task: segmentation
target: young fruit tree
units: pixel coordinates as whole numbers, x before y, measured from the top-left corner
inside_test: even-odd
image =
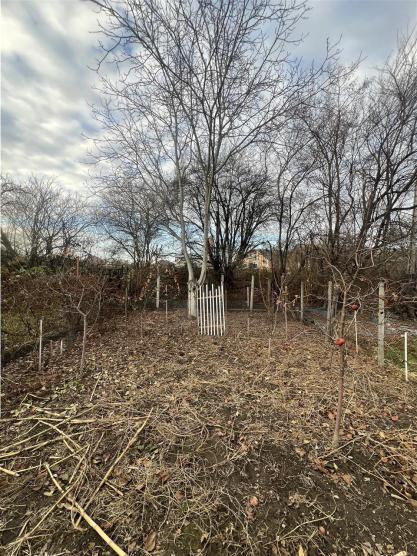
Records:
[[[61,296],[63,310],[72,327],[78,329],[81,322],[82,336],[82,344],[80,364],[80,369],[84,369],[88,330],[88,326],[92,326],[96,322],[100,315],[103,294],[106,281],[104,277],[92,275],[85,275],[75,276],[71,273],[63,273],[59,278],[58,285],[55,281],[48,286]]]

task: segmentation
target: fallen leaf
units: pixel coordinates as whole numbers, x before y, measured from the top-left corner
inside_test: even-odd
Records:
[[[296,447],[295,452],[301,457],[305,456],[306,452],[306,451],[301,448],[297,448]]]
[[[391,417],[391,420],[395,422],[399,420],[399,416],[397,415],[395,415]]]
[[[156,546],[156,542],[157,532],[153,531],[146,537],[144,545],[144,550],[148,552],[152,552],[155,548]]]
[[[307,556],[307,552],[305,551],[304,550],[302,546],[300,544],[298,551],[298,556]]]
[[[257,497],[255,496],[251,496],[248,502],[250,506],[255,507],[259,504],[259,501]]]
[[[319,527],[319,532],[323,535],[325,535],[326,531],[326,529],[322,526]]]
[[[408,500],[408,502],[412,507],[417,508],[417,500],[413,499],[409,499],[411,500]]]
[[[166,471],[160,471],[159,476],[160,479],[162,483],[164,483],[170,478],[171,474],[169,472],[165,470]]]
[[[353,479],[351,475],[349,474],[342,474],[341,477],[346,483],[349,486],[351,486]]]

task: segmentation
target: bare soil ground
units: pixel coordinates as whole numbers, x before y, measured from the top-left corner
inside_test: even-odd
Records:
[[[195,323],[187,320],[182,310],[168,314],[149,313],[107,323],[101,331],[95,330],[88,341],[86,369],[79,371],[80,345],[76,343],[61,355],[53,354],[46,369],[38,374],[34,356],[14,361],[3,372],[0,466],[0,543],[4,554],[94,556],[114,553],[86,520],[79,520],[78,504],[118,547],[131,555],[155,554],[168,555],[364,555],[417,554],[417,414],[416,377],[407,384],[396,367],[379,370],[373,358],[363,353],[349,356],[343,434],[340,449],[331,450],[337,392],[337,356],[318,330],[290,321],[287,340],[281,321],[274,332],[265,313],[254,313],[248,326],[247,312],[235,312],[227,315],[228,334],[221,338],[197,336]]]

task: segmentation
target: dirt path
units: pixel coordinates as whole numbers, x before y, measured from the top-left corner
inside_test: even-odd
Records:
[[[79,515],[61,497],[49,474],[46,463],[56,479],[120,548],[129,554],[284,555],[360,555],[417,554],[417,477],[416,380],[406,385],[397,369],[378,370],[373,359],[349,357],[342,449],[333,453],[330,445],[335,415],[337,369],[331,365],[330,349],[317,330],[291,321],[287,340],[280,322],[273,336],[266,314],[253,314],[249,323],[245,312],[228,314],[228,335],[222,338],[197,337],[195,324],[186,320],[182,312],[171,313],[166,323],[164,314],[131,315],[129,322],[108,323],[107,329],[89,338],[87,367],[79,372],[80,345],[52,358],[47,369],[39,376],[30,357],[15,362],[4,370],[2,429],[0,464],[19,476],[0,475],[1,537],[5,554],[94,555],[113,553],[84,520],[80,530],[73,529]],[[149,420],[105,481],[101,481],[149,414]]]

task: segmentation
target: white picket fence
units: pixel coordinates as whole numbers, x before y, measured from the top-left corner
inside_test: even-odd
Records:
[[[197,291],[197,318],[199,333],[203,335],[221,336],[225,334],[225,321],[224,298],[224,292],[223,285],[217,286],[211,285],[210,289],[208,285],[200,286]]]

